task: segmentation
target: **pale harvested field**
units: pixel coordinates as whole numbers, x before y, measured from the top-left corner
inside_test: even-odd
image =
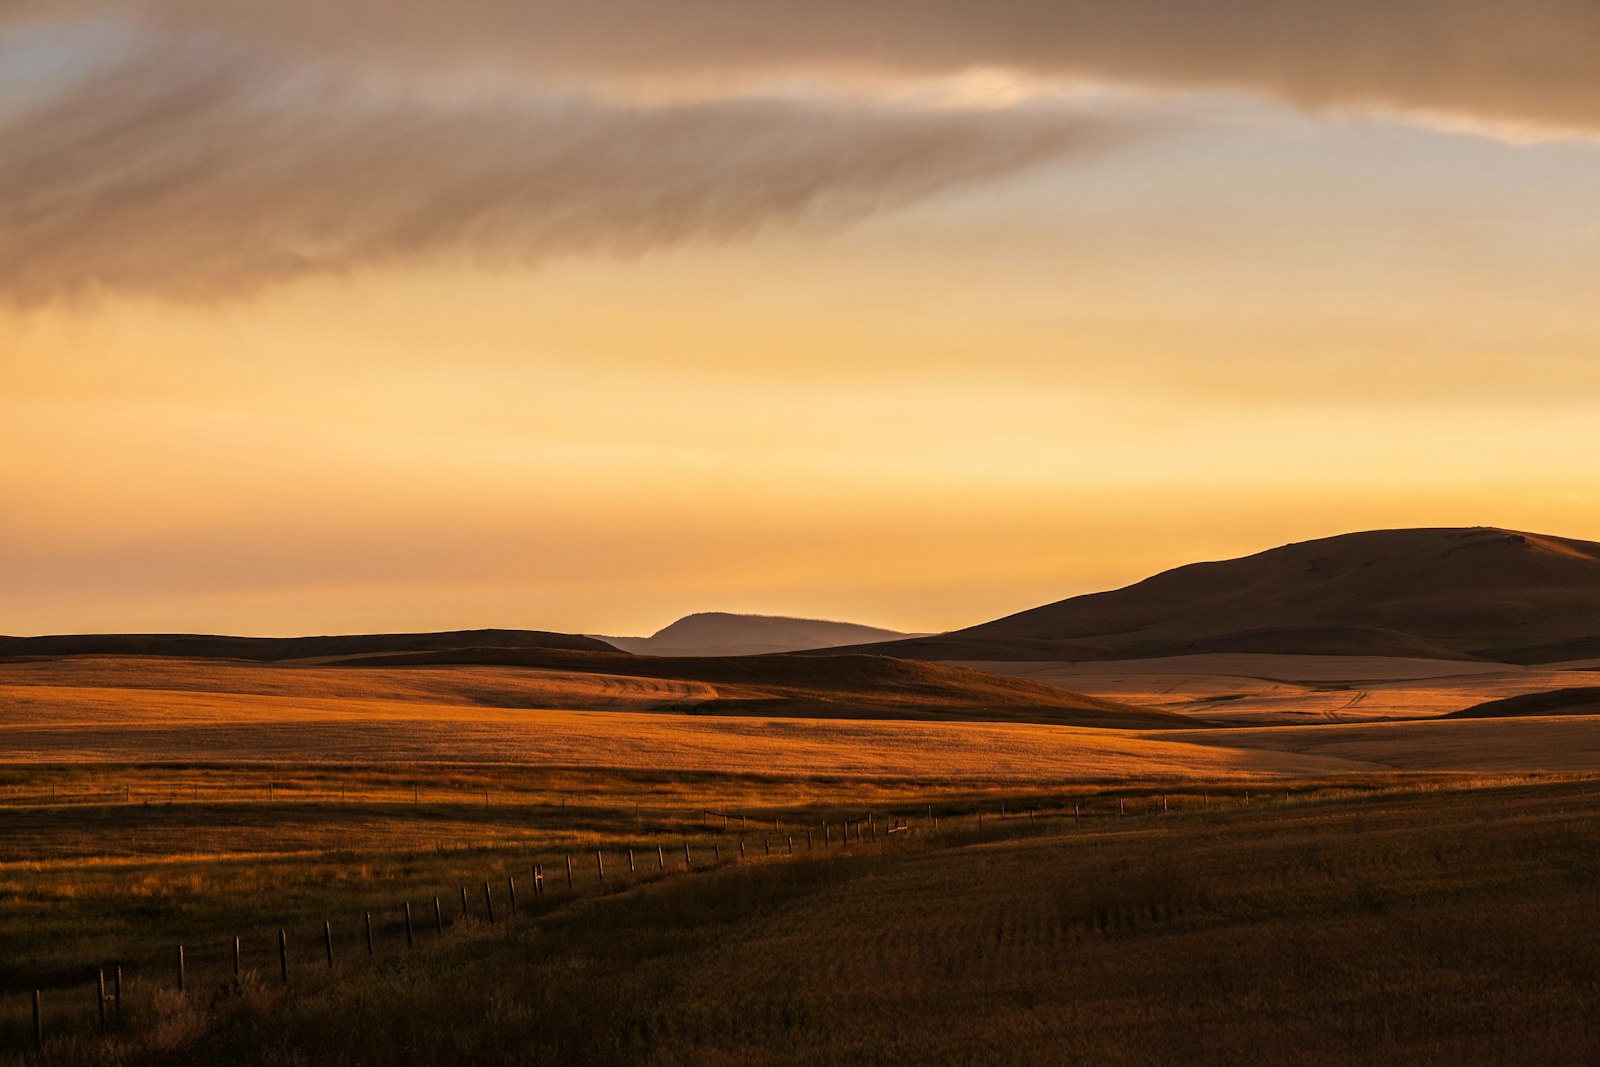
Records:
[[[1501,773],[1566,773],[1600,771],[1600,716],[1558,716],[1330,725],[1182,732],[1181,737],[1199,746],[1221,745],[1254,748],[1338,761],[1344,766],[1376,771],[1451,771]]]
[[[1217,722],[1248,724],[1348,723],[1437,717],[1493,699],[1575,686],[1600,685],[1600,671],[1575,669],[1564,665],[1528,667],[1418,659],[1225,653],[1113,662],[964,662],[959,665],[1035,680],[1101,697]]]

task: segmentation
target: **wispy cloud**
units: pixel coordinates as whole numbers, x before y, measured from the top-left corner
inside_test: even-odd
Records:
[[[9,18],[63,18],[93,10],[172,29],[230,32],[288,47],[407,65],[494,65],[580,79],[705,78],[716,75],[863,70],[929,73],[989,64],[1051,75],[1093,76],[1140,83],[1253,89],[1312,105],[1372,106],[1600,131],[1600,5],[1588,0],[1136,0],[687,0],[329,0],[11,0]]]
[[[838,224],[948,188],[1115,143],[1139,122],[1081,114],[1055,105],[991,110],[895,106],[823,99],[733,98],[663,106],[632,106],[574,94],[528,94],[484,100],[374,91],[371,85],[212,44],[139,54],[0,122],[0,290],[20,302],[47,300],[100,287],[183,297],[217,297],[307,275],[420,259],[529,264],[572,252],[625,255],[696,239],[731,240],[783,223]]]

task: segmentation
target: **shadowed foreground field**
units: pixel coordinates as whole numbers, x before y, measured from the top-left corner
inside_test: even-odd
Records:
[[[212,1064],[621,1063],[637,1064],[965,1062],[1108,1063],[1578,1063],[1600,1054],[1600,925],[1592,920],[1600,879],[1600,782],[1575,781],[1455,788],[1213,809],[1087,826],[1014,820],[1002,840],[981,840],[968,831],[865,845],[852,855],[751,863],[579,900],[519,923],[479,930],[286,998],[253,981],[227,995],[165,1000],[160,1024],[126,1045],[63,1045],[61,1062]]]

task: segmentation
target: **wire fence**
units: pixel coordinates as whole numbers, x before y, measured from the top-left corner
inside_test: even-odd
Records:
[[[60,1038],[124,1034],[155,1021],[165,1009],[192,997],[222,998],[248,985],[271,985],[290,991],[317,987],[397,957],[448,943],[468,932],[482,934],[521,923],[575,900],[667,877],[698,874],[742,863],[851,852],[915,840],[956,846],[996,835],[1048,831],[1134,817],[1149,817],[1251,801],[1250,791],[1210,792],[1088,798],[1047,804],[1001,801],[997,807],[957,810],[927,805],[920,813],[843,813],[805,823],[702,807],[702,834],[672,842],[555,853],[525,852],[513,866],[490,874],[462,872],[451,886],[431,885],[340,914],[298,914],[279,921],[253,923],[231,936],[199,936],[171,945],[166,953],[96,960],[68,970],[60,981],[38,983],[0,1012],[0,1046],[25,1055],[45,1055]],[[55,803],[77,803],[56,793]]]

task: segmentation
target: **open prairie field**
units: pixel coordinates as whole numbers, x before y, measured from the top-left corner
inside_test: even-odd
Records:
[[[1289,753],[1164,744],[1157,731],[1146,733],[1027,722],[926,721],[916,718],[775,717],[752,714],[663,714],[664,706],[696,692],[688,681],[470,665],[382,668],[290,667],[200,660],[70,657],[0,665],[0,750],[5,761],[195,762],[304,761],[327,763],[461,762],[688,772],[907,777],[935,780],[1076,778],[1085,779],[1228,774],[1309,774],[1341,770],[1341,763]],[[1150,716],[1153,721],[1183,725],[1181,716]],[[809,671],[822,661],[804,660]]]
[[[108,763],[492,764],[653,772],[966,782],[1117,781],[1233,777],[1295,777],[1390,770],[1513,773],[1600,771],[1600,749],[1591,717],[1524,718],[1513,724],[1488,720],[1333,721],[1313,715],[1314,725],[1281,728],[1282,714],[1249,712],[1250,696],[1210,697],[1188,717],[1195,729],[1110,729],[1032,722],[930,721],[919,718],[810,717],[665,713],[658,702],[689,683],[468,665],[351,669],[180,661],[65,660],[0,666],[0,755],[6,763],[82,761]],[[1296,707],[1306,683],[1178,673],[1147,664],[1121,677],[1184,705],[1183,686],[1276,687],[1277,695],[1256,698]],[[1384,682],[1392,693],[1413,686],[1418,699],[1444,691],[1434,678]],[[1346,670],[1415,673],[1423,664],[1345,665]],[[1459,694],[1459,706],[1470,706],[1512,682],[1486,681],[1473,700]],[[1504,675],[1485,672],[1450,680],[1453,686]],[[1589,672],[1544,672],[1572,683]],[[1245,706],[1226,726],[1218,709]],[[1324,663],[1299,663],[1299,671],[1330,671]]]
[[[1188,729],[1112,729],[1036,722],[780,716],[708,714],[691,680],[465,664],[349,667],[75,656],[0,666],[0,1048],[28,1046],[30,992],[42,992],[48,1059],[59,1063],[526,1062],[525,1056],[604,1062],[864,1062],[926,1059],[1145,1062],[1187,1046],[1214,1054],[1298,1035],[1346,1051],[1326,1062],[1407,1061],[1449,1040],[1492,1052],[1525,1040],[1526,1018],[1542,1019],[1552,1055],[1587,1047],[1588,934],[1573,931],[1599,802],[1600,730],[1585,716],[1225,726],[1192,712]],[[1273,686],[1432,685],[1425,663],[1303,664]],[[1548,997],[1519,983],[1559,934],[1581,955]],[[93,979],[122,967],[127,1013],[100,1025]],[[1474,955],[1454,977],[1414,981],[1428,966],[1451,967],[1443,939],[1459,927]],[[1134,665],[1123,678],[1179,687],[1207,674]],[[1483,1024],[1466,1027],[1438,1000],[1454,989]],[[1556,918],[1548,932],[1523,930],[1540,907]],[[424,1000],[470,1019],[452,1030]],[[185,946],[186,991],[175,990],[177,946]],[[444,1028],[419,1035],[392,1013]],[[1514,888],[1545,886],[1520,904]],[[1372,1006],[1404,986],[1392,1009]],[[329,1032],[340,1012],[358,1024]]]
[[[24,714],[33,702],[52,708],[45,690],[71,690],[69,700],[88,701],[90,691],[135,691],[286,698],[303,701],[352,700],[509,709],[592,709],[839,718],[895,718],[931,721],[1020,721],[1092,726],[1175,727],[1187,725],[1183,716],[1090,697],[1049,684],[951,666],[863,656],[830,658],[793,656],[679,658],[626,655],[613,651],[489,647],[272,662],[158,655],[80,655],[16,657],[0,661],[0,706],[14,705]]]
[[[735,835],[722,836],[722,863],[688,877],[624,876],[602,893],[591,871],[491,926],[479,898],[461,923],[453,900],[444,935],[433,930],[430,903],[416,949],[407,951],[390,909],[369,959],[349,899],[337,914],[334,967],[325,965],[319,927],[294,924],[291,982],[282,986],[269,940],[249,939],[243,979],[233,981],[225,959],[203,959],[180,996],[170,969],[147,967],[128,983],[127,1017],[96,1036],[90,1002],[79,1005],[77,1030],[56,1000],[47,1062],[136,1064],[689,1063],[1239,1063],[1242,1048],[1257,1062],[1302,1064],[1588,1062],[1600,1048],[1600,930],[1591,919],[1600,876],[1600,781],[1442,782],[1426,788],[1272,794],[1125,816],[991,819],[980,832],[969,817],[838,847],[734,858]],[[250,895],[196,880],[194,900],[248,910]]]

